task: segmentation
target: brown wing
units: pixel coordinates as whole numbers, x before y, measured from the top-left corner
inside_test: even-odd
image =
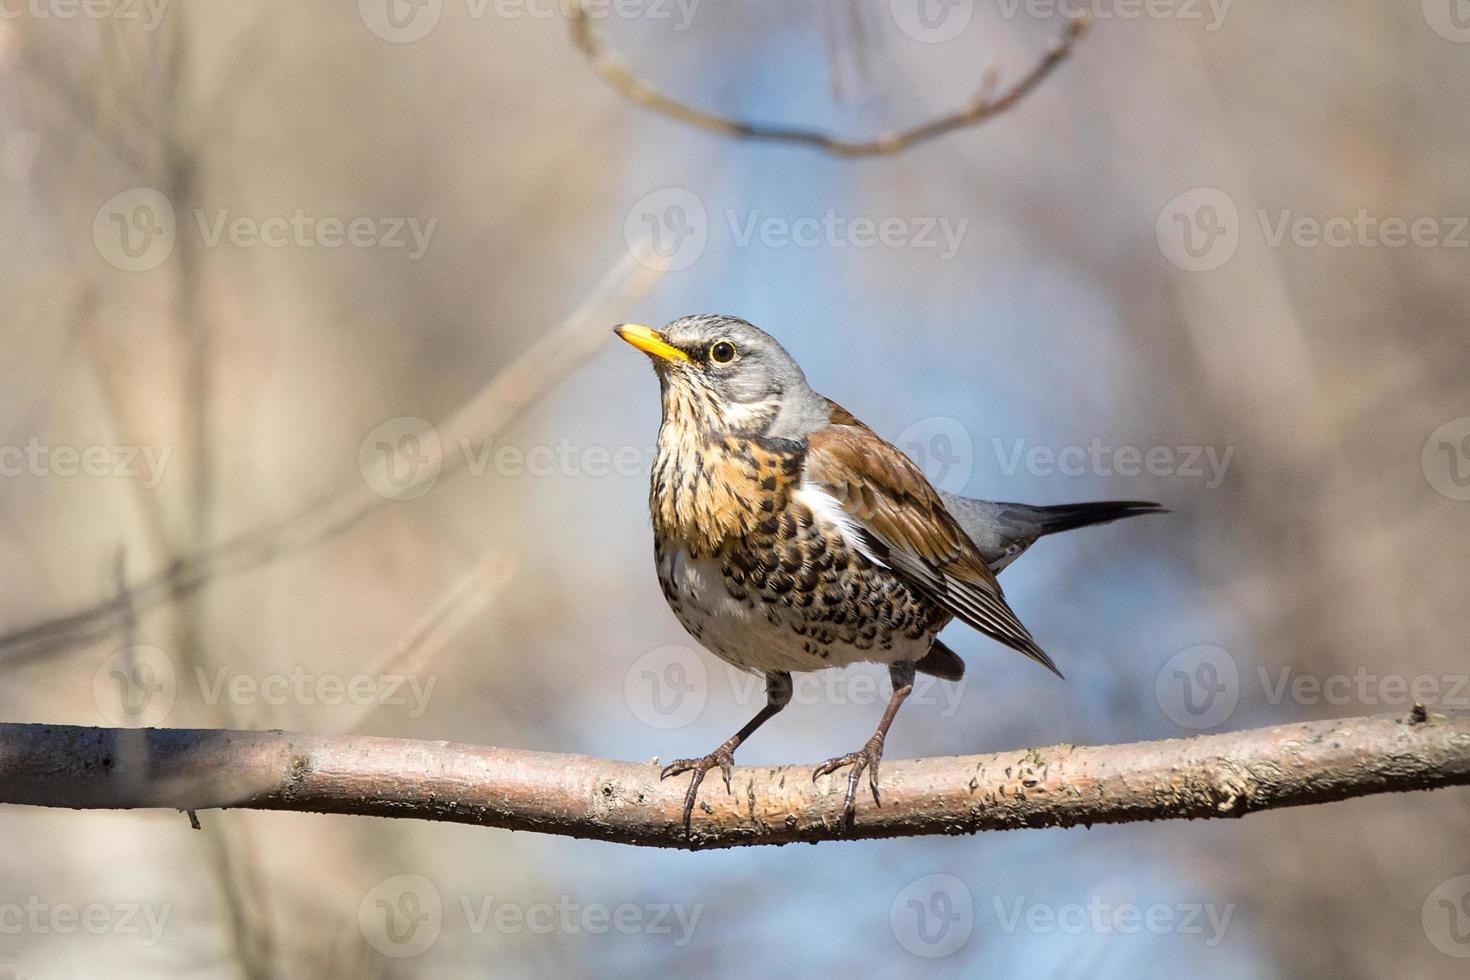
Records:
[[[853,520],[873,556],[930,599],[976,629],[1039,662],[1061,676],[1051,659],[1037,644],[1006,603],[1001,588],[977,549],[945,507],[941,499],[912,460],[838,407],[833,411],[833,423],[810,436],[804,479],[830,494]]]

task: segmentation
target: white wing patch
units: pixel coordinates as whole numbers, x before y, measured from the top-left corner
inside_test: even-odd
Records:
[[[860,523],[844,509],[840,502],[821,486],[811,483],[803,483],[800,489],[793,493],[793,499],[810,509],[819,522],[828,524],[836,528],[848,545],[879,567],[888,567],[887,563],[875,555],[865,540],[866,535]]]

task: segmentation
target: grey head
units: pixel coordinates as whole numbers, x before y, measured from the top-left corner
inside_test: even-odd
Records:
[[[678,318],[657,331],[633,323],[616,327],[618,335],[650,356],[661,383],[666,424],[673,412],[689,416],[678,421],[700,424],[712,430],[738,435],[800,441],[829,422],[830,404],[810,388],[800,367],[773,337],[748,322],[732,316],[705,314]]]

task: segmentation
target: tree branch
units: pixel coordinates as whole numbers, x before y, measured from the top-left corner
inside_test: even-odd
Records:
[[[581,0],[567,0],[566,6],[573,39],[605,82],[629,100],[692,126],[743,139],[805,145],[840,157],[865,157],[899,153],[915,145],[959,129],[979,124],[1014,107],[1051,75],[1069,55],[1090,25],[1086,14],[1069,19],[1062,34],[1025,74],[1001,92],[995,94],[996,73],[987,71],[975,98],[949,114],[918,124],[906,130],[884,134],[865,140],[845,140],[816,130],[777,126],[743,121],[701,109],[660,93],[648,82],[634,75],[605,47]]]
[[[126,587],[125,595],[0,635],[0,665],[33,657],[111,634],[135,616],[171,599],[190,595],[216,581],[236,576],[319,546],[356,526],[359,521],[392,502],[359,479],[327,498],[278,523],[249,531],[169,563],[166,567]],[[493,437],[606,343],[611,336],[609,324],[625,319],[626,310],[647,295],[661,275],[643,244],[625,254],[581,306],[556,328],[539,334],[528,348],[455,413],[436,427],[447,446],[475,445]],[[463,453],[445,452],[441,471],[420,470],[420,480],[447,477],[464,462]]]
[[[1306,723],[1194,738],[1098,747],[1056,746],[973,756],[884,762],[881,808],[864,799],[850,834],[838,827],[844,774],[811,782],[811,766],[737,768],[730,796],[713,780],[701,795],[690,841],[681,827],[682,778],[659,782],[657,765],[458,744],[368,737],[177,729],[103,729],[72,726],[0,724],[0,802],[80,809],[172,808],[185,811],[229,807],[420,818],[660,847],[716,847],[854,838],[876,838],[1171,819],[1237,817],[1262,810],[1322,803],[1381,793],[1433,789],[1470,783],[1470,712],[1428,715],[1418,705],[1408,717],[1380,716]]]

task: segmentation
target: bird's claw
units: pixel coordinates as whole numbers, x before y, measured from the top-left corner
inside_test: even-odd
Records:
[[[883,748],[883,739],[875,735],[861,750],[828,760],[815,769],[812,777],[814,782],[822,776],[830,774],[843,767],[852,766],[848,779],[843,808],[843,824],[850,829],[854,823],[857,790],[863,770],[868,772],[869,785],[875,804],[881,806],[878,784],[879,769]]]
[[[687,837],[692,835],[692,813],[696,802],[698,790],[707,772],[715,768],[720,768],[727,794],[732,794],[731,782],[733,767],[733,750],[725,746],[721,747],[701,758],[675,760],[660,772],[660,780],[690,771],[694,773],[686,794],[683,811],[683,821]]]

